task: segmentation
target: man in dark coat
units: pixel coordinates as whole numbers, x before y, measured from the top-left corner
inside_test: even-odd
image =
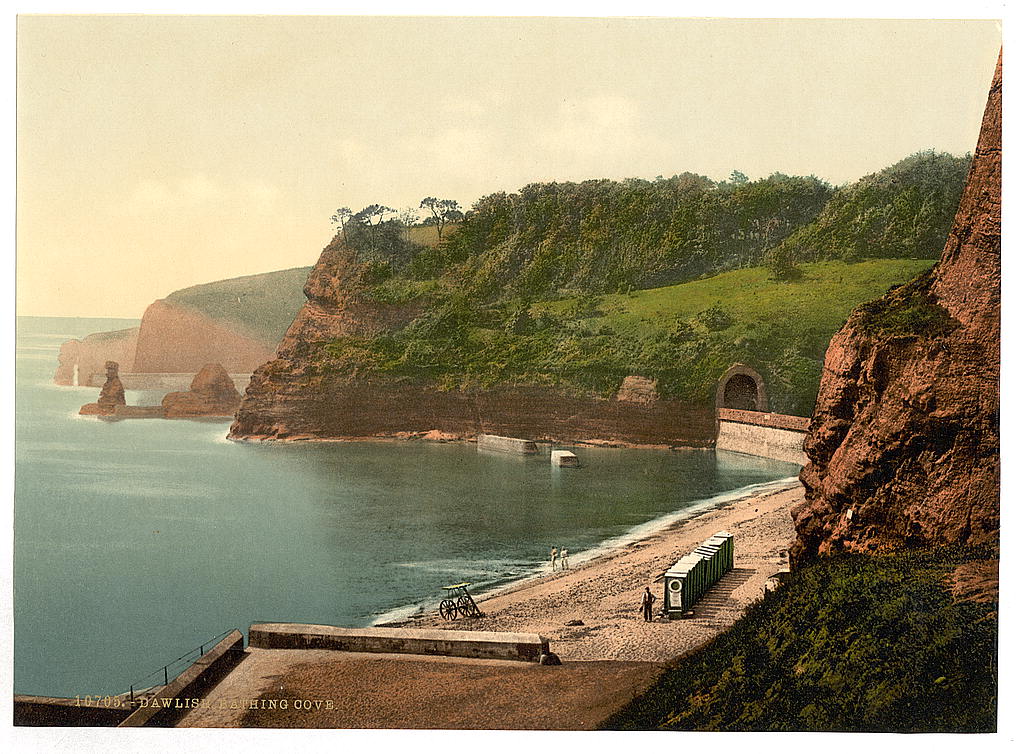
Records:
[[[649,622],[653,620],[653,607],[655,602],[655,598],[648,585],[645,589],[642,599],[642,607],[643,617],[646,622]]]

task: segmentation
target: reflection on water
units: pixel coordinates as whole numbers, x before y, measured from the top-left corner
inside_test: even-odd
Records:
[[[243,444],[224,441],[229,423],[151,420],[108,422],[76,417],[77,407],[96,398],[98,388],[55,388],[50,384],[60,341],[100,330],[131,326],[120,321],[19,319],[16,422],[15,687],[18,693],[65,695],[115,692],[214,634],[259,621],[291,621],[360,626],[415,604],[434,604],[444,584],[469,580],[477,592],[527,575],[544,562],[551,546],[567,547],[574,556],[648,522],[725,491],[794,475],[793,465],[726,453],[577,448],[584,469],[551,470],[546,452],[528,458],[478,452],[468,444],[390,443]],[[37,358],[43,345],[51,349],[49,358]]]

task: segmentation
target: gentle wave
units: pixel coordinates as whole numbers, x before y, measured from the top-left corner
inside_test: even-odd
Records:
[[[796,475],[769,482],[752,484],[713,496],[693,501],[686,507],[644,522],[587,550],[570,554],[570,565],[574,568],[647,537],[678,522],[692,518],[701,513],[726,504],[785,489],[798,480]],[[534,580],[551,572],[549,562],[545,560],[532,568],[527,568],[516,575],[499,577],[476,582],[472,586],[477,589],[484,589],[474,597],[479,602],[515,586]],[[433,601],[403,605],[376,615],[370,626],[409,618],[433,608]],[[404,567],[423,568],[437,572],[465,572],[467,563],[484,561],[462,561],[463,567],[459,569],[453,566],[461,561],[432,561],[396,564]],[[441,563],[452,565],[443,569],[435,566]]]
[[[495,560],[465,560],[448,559],[444,560],[418,561],[392,564],[398,567],[420,570],[436,573],[456,573],[477,572],[481,574],[494,574],[507,567],[507,562]]]
[[[370,625],[375,626],[386,623],[408,619],[420,613],[424,612],[429,603],[405,605],[387,611],[383,613],[375,614],[376,616]]]
[[[673,524],[693,517],[700,513],[728,503],[741,501],[748,498],[785,489],[797,481],[798,477],[794,476],[768,482],[757,483],[709,497],[697,500],[683,509],[661,516],[636,526],[621,535],[607,540],[595,547],[581,553],[571,561],[574,563],[583,563],[594,559],[610,551],[631,544]]]

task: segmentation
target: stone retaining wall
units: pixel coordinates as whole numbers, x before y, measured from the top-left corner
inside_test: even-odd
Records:
[[[723,408],[719,412],[717,448],[803,465],[808,462],[803,449],[809,418]]]
[[[126,705],[121,697],[110,698],[111,703],[89,702],[73,698],[64,698],[24,695],[15,695],[13,709],[13,724],[17,726],[54,727],[116,727],[132,713],[132,708]]]
[[[430,629],[384,628],[368,628],[356,629],[322,625],[283,623],[262,623],[249,626],[249,647],[263,649],[329,649],[352,652],[388,653],[434,655],[538,662],[542,654],[549,654],[549,641],[537,634]]]
[[[191,701],[201,699],[205,691],[218,681],[244,657],[244,637],[238,630],[234,630],[163,688],[125,719],[118,727],[165,727],[171,725],[190,708]]]

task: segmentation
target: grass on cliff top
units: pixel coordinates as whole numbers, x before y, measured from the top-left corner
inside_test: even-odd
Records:
[[[678,319],[691,319],[717,305],[732,323],[718,331],[725,336],[731,334],[741,338],[747,324],[765,317],[789,321],[795,329],[837,331],[855,307],[882,295],[893,285],[905,282],[933,266],[937,260],[917,259],[876,259],[852,264],[840,260],[799,265],[799,277],[788,281],[773,281],[766,267],[753,267],[732,271],[704,279],[676,285],[600,297],[596,308],[600,315],[589,320],[594,327],[608,327],[624,335],[643,337],[671,328]],[[541,304],[537,308],[562,316],[574,305],[571,300]]]
[[[439,244],[436,226],[428,224],[429,225],[417,225],[407,229],[408,236],[408,240],[418,245],[434,248]],[[442,235],[446,239],[456,230],[458,224],[448,224],[444,229]]]
[[[370,339],[343,338],[324,345],[317,367],[326,373],[375,373],[439,385],[443,389],[513,385],[548,385],[599,396],[610,396],[629,374],[657,379],[661,396],[705,405],[719,377],[733,362],[747,363],[766,377],[771,411],[808,416],[813,408],[827,344],[856,306],[875,298],[934,264],[934,260],[880,259],[858,263],[826,262],[801,265],[797,280],[773,281],[767,268],[742,269],[687,283],[629,293],[538,302],[527,308],[516,301],[482,310],[463,300],[442,298],[405,329]]]
[[[192,308],[235,331],[259,341],[272,348],[278,344],[305,300],[303,288],[310,272],[310,267],[295,268],[207,283],[178,290],[166,297],[169,301]]]
[[[138,334],[140,327],[133,327],[123,329],[90,334],[88,337],[96,341],[102,342],[127,338]]]
[[[996,603],[955,602],[948,590],[948,579],[956,565],[993,556],[989,551],[946,548],[872,556],[843,556],[813,564],[794,573],[791,583],[755,604],[734,627],[697,652],[671,665],[652,687],[603,724],[608,729],[660,729],[720,731],[812,731],[991,732],[996,723]]]
[[[888,293],[885,297],[866,303],[857,310],[856,323],[860,332],[877,336],[904,337],[937,337],[947,334],[959,325],[946,309],[937,303],[928,291],[933,277],[925,274],[908,284]]]

